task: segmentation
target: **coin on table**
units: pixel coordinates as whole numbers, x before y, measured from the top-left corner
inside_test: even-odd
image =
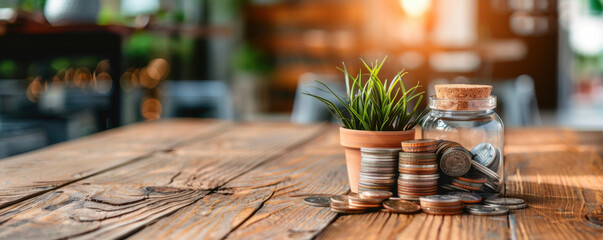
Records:
[[[464,207],[468,210],[473,210],[488,211],[492,211],[495,209],[486,205],[480,204],[471,204]]]
[[[384,208],[388,209],[392,212],[399,213],[414,213],[420,211],[421,207],[418,204],[411,202],[403,200],[393,200],[389,199],[391,200],[385,200],[383,203]]]
[[[488,167],[492,165],[495,159],[497,154],[496,149],[492,144],[488,143],[480,143],[471,149],[471,153],[474,155],[473,159],[484,166]]]
[[[331,211],[338,213],[349,214],[356,214],[363,213],[367,211],[366,209],[357,209],[353,208],[343,209],[337,209],[331,208]]]
[[[373,191],[362,191],[359,195],[361,198],[366,199],[386,199],[390,198],[393,194],[394,193],[387,191],[383,191],[375,190]]]
[[[471,166],[471,156],[467,152],[453,148],[446,150],[440,159],[440,170],[445,174],[452,177],[459,177],[465,175],[470,170]]]
[[[494,207],[505,207],[513,210],[526,208],[527,206],[527,204],[523,203],[524,204],[510,205],[493,204],[487,204],[487,206]]]
[[[482,197],[478,194],[465,192],[450,192],[446,195],[456,196],[459,197],[461,202],[466,203],[477,203],[482,201]]]
[[[458,196],[440,195],[433,195],[429,196],[420,197],[421,202],[440,203],[453,203],[460,202],[460,198]]]
[[[485,206],[481,205],[484,207],[476,208],[467,208],[469,213],[473,215],[489,216],[498,215],[503,215],[508,213],[509,212],[509,208],[505,207],[493,207]]]
[[[331,197],[331,203],[338,204],[345,204],[347,205],[349,200],[347,195],[335,195]]]
[[[303,200],[305,204],[312,206],[319,207],[329,207],[331,202],[330,198],[329,197],[317,196],[312,196],[314,197],[310,197],[306,198]]]
[[[505,205],[516,205],[523,204],[526,202],[522,199],[516,198],[498,197],[500,198],[492,198],[486,199],[485,198],[484,203],[488,204]]]

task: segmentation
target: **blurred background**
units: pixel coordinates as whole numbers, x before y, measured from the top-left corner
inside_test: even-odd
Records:
[[[321,104],[299,93],[310,90],[315,80],[322,80],[337,91],[342,91],[343,75],[336,69],[343,61],[354,74],[361,68],[360,57],[369,61],[388,58],[380,77],[390,79],[401,69],[408,71],[404,82],[408,85],[421,84],[428,95],[433,95],[433,85],[441,83],[473,83],[492,84],[499,101],[497,112],[502,116],[507,127],[538,125],[566,126],[579,129],[603,129],[603,0],[235,0],[0,0],[0,158],[140,121],[180,117],[218,118],[234,120],[312,122],[329,120]]]

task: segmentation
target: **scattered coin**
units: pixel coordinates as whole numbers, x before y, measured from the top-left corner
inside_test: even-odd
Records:
[[[492,165],[493,164],[497,154],[497,150],[496,149],[492,144],[488,143],[481,143],[477,145],[470,152],[474,155],[473,159],[484,166],[488,167]]]
[[[330,198],[332,204],[348,204],[349,200],[347,195],[335,195]]]
[[[487,206],[496,207],[505,207],[509,209],[515,210],[518,209],[522,209],[527,207],[527,204],[523,203],[523,204],[512,205],[508,205],[492,204],[487,204]]]
[[[503,215],[508,213],[509,209],[510,208],[504,207],[493,207],[482,205],[478,205],[481,207],[467,207],[468,212],[473,215],[491,216],[496,215]]]
[[[499,198],[492,198],[486,199],[485,198],[484,203],[490,204],[505,205],[514,205],[523,204],[526,202],[522,199],[516,198],[511,198],[501,197]]]
[[[348,214],[356,214],[363,213],[367,211],[366,209],[356,209],[352,208],[342,209],[337,209],[331,208],[331,211],[339,213]]]
[[[474,193],[460,192],[449,192],[447,195],[455,196],[459,197],[461,202],[463,203],[467,203],[471,204],[474,203],[478,203],[482,201],[482,197],[479,195]]]
[[[434,195],[430,196],[422,197],[420,198],[421,202],[440,203],[453,203],[460,202],[460,198],[458,196],[438,195]]]
[[[374,191],[364,191],[359,194],[361,198],[368,199],[387,199],[391,197],[393,195],[392,192],[386,191],[380,191],[376,190]]]
[[[328,197],[317,196],[313,196],[303,199],[304,203],[310,206],[321,207],[329,207],[331,202],[330,198]]]
[[[416,204],[415,203],[403,200],[391,200],[391,199],[383,202],[383,206],[387,209],[388,209],[392,212],[399,213],[414,213],[420,211],[421,208],[420,205]]]

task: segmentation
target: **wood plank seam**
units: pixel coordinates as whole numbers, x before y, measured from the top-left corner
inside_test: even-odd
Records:
[[[79,181],[83,180],[123,167],[144,159],[151,157],[156,154],[160,152],[167,152],[172,151],[172,149],[178,146],[183,145],[187,143],[195,140],[201,138],[208,137],[206,136],[215,137],[227,131],[223,131],[233,126],[230,124],[225,125],[221,125],[216,129],[211,130],[207,132],[201,133],[191,138],[172,144],[165,149],[155,150],[148,153],[119,164],[110,167],[105,169],[100,170],[78,178],[74,178],[73,180],[61,183],[57,185],[37,192],[29,195],[0,205],[0,209],[8,207],[16,203],[24,201],[41,195],[61,188]]]
[[[125,239],[154,224],[162,219],[166,218],[172,215],[180,210],[190,206],[196,203],[213,194],[220,194],[221,191],[228,191],[228,188],[221,188],[230,182],[251,171],[269,162],[273,161],[294,150],[302,147],[310,143],[317,138],[324,134],[324,131],[330,130],[329,124],[321,124],[319,130],[319,131],[293,145],[286,148],[287,150],[270,157],[246,171],[240,173],[229,180],[220,185],[210,189],[207,189],[208,193],[202,197],[180,208],[159,217],[153,221],[145,225],[138,228],[134,229],[130,232],[119,239]],[[272,191],[269,197],[263,201],[261,203],[260,207],[259,207],[243,221],[242,221],[236,226],[227,234],[224,235],[223,239],[227,238],[229,234],[242,225],[254,215],[261,207],[266,202],[276,193]]]

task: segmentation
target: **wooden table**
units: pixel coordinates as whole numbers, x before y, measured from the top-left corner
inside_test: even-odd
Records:
[[[236,123],[207,120],[172,120],[160,122],[149,122],[109,131],[0,161],[0,239],[26,238],[31,239],[79,238],[92,239],[126,238],[137,239],[262,239],[281,238],[431,239],[603,239],[601,220],[596,223],[603,205],[603,134],[556,129],[520,129],[507,131],[505,149],[508,196],[524,198],[530,206],[526,209],[512,211],[509,215],[486,217],[468,215],[436,216],[422,213],[410,215],[377,212],[355,215],[339,215],[325,208],[305,206],[301,200],[307,196],[345,194],[349,191],[343,152],[338,143],[338,128],[328,124],[299,126],[283,123]],[[584,216],[591,213],[591,222]]]

